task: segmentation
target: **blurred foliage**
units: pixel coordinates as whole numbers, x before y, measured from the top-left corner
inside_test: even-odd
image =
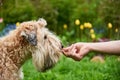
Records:
[[[4,0],[2,6],[0,6],[0,17],[3,17],[4,21],[4,24],[20,22],[31,20],[36,20],[42,17],[46,19],[48,23],[48,26],[47,26],[50,30],[55,32],[55,33],[64,37],[61,38],[67,37],[66,38],[69,43],[70,39],[72,42],[75,38],[80,39],[75,41],[82,41],[82,38],[86,38],[87,41],[90,41],[87,39],[91,37],[90,36],[91,34],[89,32],[90,28],[88,29],[84,29],[80,30],[80,26],[85,24],[86,23],[91,23],[92,25],[92,29],[96,30],[95,31],[95,34],[94,32],[96,38],[104,37],[111,38],[115,37],[120,31],[119,27],[120,25],[120,9],[120,1],[118,0],[78,0],[38,0]],[[112,23],[113,26],[112,29],[108,29],[108,23]],[[78,25],[74,24],[76,20],[80,20],[80,24]],[[118,27],[118,33],[115,33],[115,31]],[[64,28],[64,24],[68,26]],[[113,34],[114,33],[116,34]]]
[[[118,0],[105,0],[101,1],[101,2],[98,9],[99,11],[98,10],[99,15],[103,21],[105,24],[106,22],[106,27],[110,21],[111,22],[113,26],[112,30],[111,31],[112,35],[111,33],[112,38],[113,36],[115,40],[116,38],[115,37],[117,37],[117,39],[119,39],[118,36],[120,36],[120,9],[119,11],[120,7],[120,1]],[[119,30],[118,34],[116,34],[115,29],[118,29]],[[106,34],[108,37],[109,33],[108,35],[109,32],[107,32]]]
[[[2,23],[0,23],[0,31],[3,30],[4,26],[3,28],[4,24]]]
[[[3,7],[2,11],[4,11],[2,13],[4,20],[5,23],[10,23],[21,22],[33,19],[34,12],[34,8],[30,1],[28,0],[19,0],[21,1],[15,0],[8,0],[10,1],[5,0],[3,3]]]
[[[79,19],[81,22],[82,25],[84,22],[90,22],[94,23],[97,18],[98,18],[97,9],[99,5],[99,2],[101,1],[92,0],[88,1],[90,0],[87,0],[83,2],[78,5],[77,3],[76,9],[75,7],[73,13],[71,17],[72,20]],[[74,21],[71,21],[72,24]]]
[[[120,1],[118,0],[104,0],[101,2],[100,9],[100,13],[103,17],[104,21],[107,23],[111,22],[116,26],[120,26],[120,9],[119,11],[120,7]]]

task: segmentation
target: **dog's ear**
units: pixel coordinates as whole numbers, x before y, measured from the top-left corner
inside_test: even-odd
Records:
[[[42,18],[38,18],[40,19],[36,22],[42,27],[45,27],[47,24],[46,20]]]
[[[22,31],[20,35],[22,36],[20,37],[22,37],[30,43],[31,45],[36,46],[37,44],[37,40],[36,33],[30,33],[28,34],[24,32],[26,31]]]

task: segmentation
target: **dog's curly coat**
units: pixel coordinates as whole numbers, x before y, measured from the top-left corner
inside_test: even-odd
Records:
[[[35,66],[38,71],[44,71],[52,67],[58,60],[60,55],[61,43],[59,39],[52,33],[47,29],[45,27],[47,24],[45,20],[43,19],[41,19],[37,21],[30,21],[21,23],[19,27],[16,29],[6,36],[1,38],[0,41],[0,80],[20,80],[19,74],[19,70],[21,66],[22,66],[24,62],[32,57],[33,62]]]

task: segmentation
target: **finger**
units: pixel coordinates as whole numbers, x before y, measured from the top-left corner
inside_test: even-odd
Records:
[[[77,49],[74,47],[73,46],[70,52],[71,53],[71,57],[77,57],[78,55],[79,54],[75,52],[77,52]]]
[[[77,49],[76,49],[74,45],[71,47],[71,52],[70,50],[72,56],[73,53],[74,54],[76,54]]]
[[[75,44],[72,48],[71,52],[71,56],[70,57],[77,61],[80,61],[83,57],[83,56],[77,53],[77,50]]]
[[[76,54],[72,54],[71,58],[72,58],[77,61],[80,61],[83,57],[78,54],[74,53]]]
[[[62,49],[62,50],[67,51],[72,47],[70,46],[68,47]]]
[[[64,48],[63,47],[63,51],[67,52],[71,50],[73,45],[73,43],[71,46]]]
[[[67,52],[63,50],[63,54],[67,57],[71,56],[70,55],[70,52],[67,51]]]
[[[62,50],[64,55],[68,57],[72,56],[72,53],[75,53],[76,50],[75,50],[74,46],[72,46],[67,50]]]

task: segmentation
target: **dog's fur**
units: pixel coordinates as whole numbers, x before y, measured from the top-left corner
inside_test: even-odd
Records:
[[[24,62],[32,57],[33,63],[38,71],[45,71],[53,66],[58,61],[61,51],[62,46],[60,40],[52,33],[47,29],[45,27],[47,24],[45,20],[43,19],[41,19],[37,21],[30,21],[21,23],[19,27],[16,29],[6,36],[1,38],[0,41],[0,80],[20,80],[19,73],[20,73],[19,70],[21,66],[22,66]]]

